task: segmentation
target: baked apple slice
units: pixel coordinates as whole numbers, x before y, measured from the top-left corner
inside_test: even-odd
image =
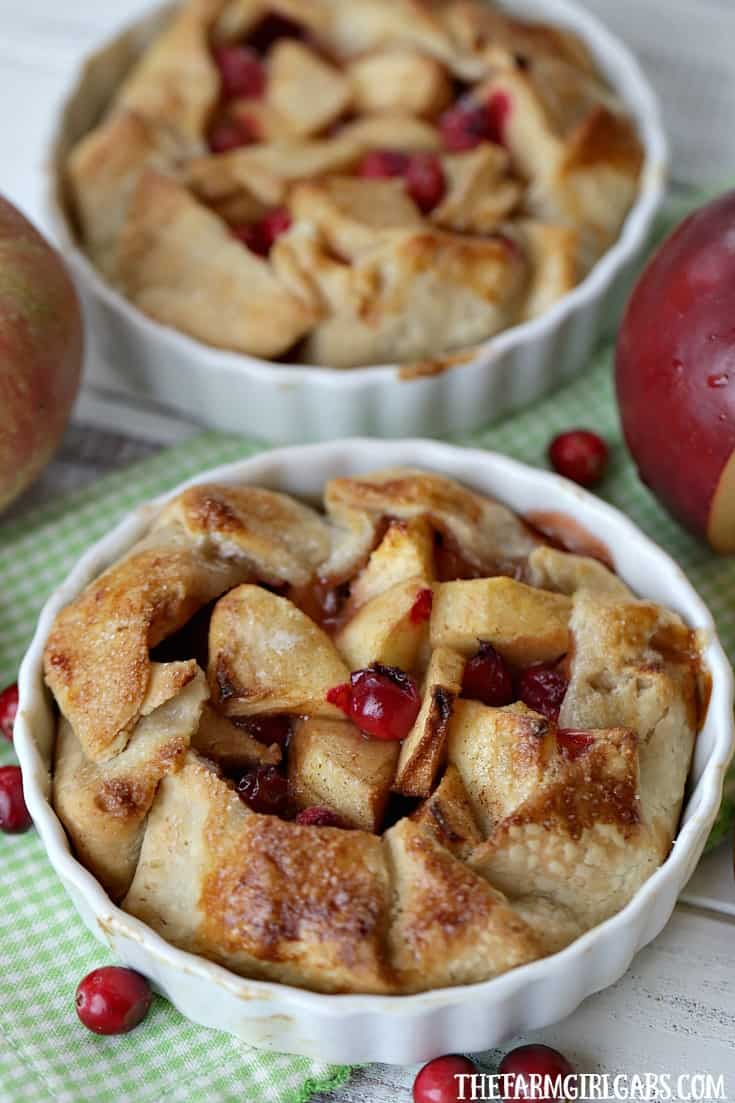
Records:
[[[460,693],[465,661],[461,655],[441,646],[432,653],[425,679],[422,704],[418,717],[410,733],[402,744],[394,786],[395,790],[407,796],[425,797],[429,796],[436,777],[445,759],[447,732],[455,700]]]
[[[434,567],[433,531],[426,517],[419,516],[405,520],[395,520],[390,523],[382,540],[371,556],[367,564],[350,586],[350,602],[356,609],[401,582],[418,577],[431,580],[435,577]]]
[[[399,743],[366,738],[352,723],[335,721],[320,716],[297,720],[289,748],[288,771],[294,797],[299,807],[325,806],[336,812],[346,824],[376,833],[380,828],[390,792],[399,751]]]
[[[467,656],[475,654],[479,641],[490,643],[511,665],[524,666],[557,660],[567,651],[569,643],[568,623],[571,612],[571,601],[567,596],[538,589],[499,575],[492,578],[465,580],[442,583],[435,587],[430,629],[432,647],[446,646]]]
[[[478,826],[472,806],[458,770],[450,764],[446,769],[439,785],[429,798],[423,802],[411,818],[425,830],[434,836],[441,845],[463,861],[471,851],[483,841],[483,836]]]
[[[375,663],[410,671],[415,668],[421,647],[428,637],[428,620],[424,614],[418,615],[416,611],[427,591],[431,592],[431,585],[425,578],[417,577],[397,584],[364,604],[336,636],[335,643],[351,670],[363,669]],[[346,679],[334,679],[333,686]]]
[[[210,622],[209,650],[210,658],[208,674],[212,698],[217,708],[227,716],[253,716],[262,713],[286,713],[341,717],[340,709],[326,701],[327,690],[349,680],[349,671],[327,634],[289,600],[258,586],[246,584],[232,590],[217,603]]]

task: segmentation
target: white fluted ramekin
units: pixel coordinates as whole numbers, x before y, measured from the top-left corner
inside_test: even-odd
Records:
[[[163,17],[160,11],[116,38],[88,59],[75,81],[61,117],[52,149],[51,205],[53,221],[62,250],[71,265],[85,305],[91,333],[86,378],[118,392],[148,396],[204,425],[281,444],[362,434],[384,437],[440,435],[472,431],[544,394],[583,368],[598,336],[613,327],[632,280],[665,187],[666,145],[655,96],[630,52],[594,18],[571,0],[512,0],[514,14],[569,27],[582,36],[635,120],[646,153],[639,193],[617,241],[579,285],[538,319],[507,329],[457,361],[440,355],[425,368],[432,373],[409,377],[399,366],[375,366],[342,371],[322,367],[280,364],[213,348],[148,318],[106,283],[77,245],[63,203],[63,166],[69,149],[99,118],[124,72]]]
[[[240,978],[221,967],[169,945],[152,930],[114,905],[92,875],[72,856],[64,831],[49,802],[49,774],[55,723],[51,699],[43,684],[42,653],[55,614],[143,535],[166,498],[138,508],[86,554],[46,604],[20,672],[20,702],[14,742],[22,766],[26,801],[50,860],[90,930],[124,962],[148,976],[182,1013],[197,1023],[231,1032],[253,1046],[297,1053],[335,1062],[377,1061],[406,1064],[454,1051],[480,1051],[524,1031],[541,1028],[570,1014],[584,998],[619,979],[636,953],[662,930],[699,859],[720,804],[723,777],[734,748],[732,672],[716,634],[711,615],[678,566],[619,512],[566,480],[499,455],[420,440],[391,443],[357,439],[274,451],[211,471],[192,480],[262,485],[319,500],[325,480],[394,465],[418,465],[453,477],[502,500],[521,514],[536,510],[564,512],[589,530],[609,548],[617,571],[636,592],[673,608],[703,636],[703,658],[711,677],[712,689],[706,720],[698,738],[681,825],[670,856],[619,914],[593,929],[563,951],[481,984],[437,990],[410,996],[324,995],[273,983]]]

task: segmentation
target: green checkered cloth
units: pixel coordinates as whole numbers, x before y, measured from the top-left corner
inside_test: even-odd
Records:
[[[298,1103],[317,1091],[336,1088],[348,1079],[350,1068],[250,1050],[233,1037],[192,1026],[162,999],[156,999],[145,1025],[123,1039],[96,1037],[78,1025],[73,1004],[75,985],[88,970],[111,961],[109,954],[87,933],[51,869],[36,834],[0,838],[0,1103],[85,1103],[186,1103],[205,1099],[210,1103]],[[87,546],[101,537],[131,508],[203,469],[255,453],[258,445],[211,432],[101,481],[89,488],[0,527],[0,590],[3,606],[0,621],[0,685],[13,681],[43,601]],[[599,493],[622,510],[678,560],[715,614],[724,646],[735,657],[735,558],[719,558],[676,526],[640,483],[622,444],[613,393],[609,349],[581,377],[561,391],[500,425],[457,442],[504,452],[535,465],[544,466],[547,442],[555,433],[573,426],[587,426],[605,435],[612,447],[612,463]],[[727,798],[716,832],[719,839],[729,830],[735,809]],[[13,762],[12,748],[0,749],[0,764]]]

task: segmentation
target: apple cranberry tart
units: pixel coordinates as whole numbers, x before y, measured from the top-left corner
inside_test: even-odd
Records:
[[[69,153],[65,187],[81,242],[101,272],[144,312],[209,344],[267,358],[289,357],[337,368],[413,360],[473,346],[502,329],[540,314],[575,285],[616,238],[636,192],[642,161],[641,144],[622,104],[607,86],[583,43],[570,32],[521,21],[476,0],[184,0],[130,69],[103,117]]]
[[[482,980],[559,949],[620,909],[667,856],[677,825],[700,712],[698,652],[694,635],[673,612],[637,598],[603,563],[553,547],[507,508],[434,473],[399,469],[327,483],[323,513],[280,493],[248,486],[200,485],[167,504],[145,537],[59,614],[47,642],[44,671],[60,710],[53,779],[53,802],[78,856],[120,904],[171,942],[244,974],[331,992],[406,992]]]

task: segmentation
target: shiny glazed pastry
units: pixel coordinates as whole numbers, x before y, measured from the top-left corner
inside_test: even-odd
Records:
[[[60,711],[53,775],[53,802],[78,857],[122,906],[172,943],[246,975],[328,992],[405,993],[484,980],[555,951],[621,909],[667,856],[675,834],[703,703],[697,639],[674,612],[635,597],[603,563],[551,545],[507,508],[435,473],[397,469],[327,483],[323,513],[286,495],[250,486],[199,485],[167,503],[145,537],[58,615],[45,648],[45,674]]]
[[[515,19],[478,0],[185,0],[134,62],[101,121],[72,149],[66,167],[66,194],[81,243],[102,274],[147,315],[211,345],[269,359],[283,357],[336,368],[414,361],[474,346],[508,327],[541,314],[576,284],[617,237],[637,190],[643,152],[634,127],[580,40],[571,33]]]

